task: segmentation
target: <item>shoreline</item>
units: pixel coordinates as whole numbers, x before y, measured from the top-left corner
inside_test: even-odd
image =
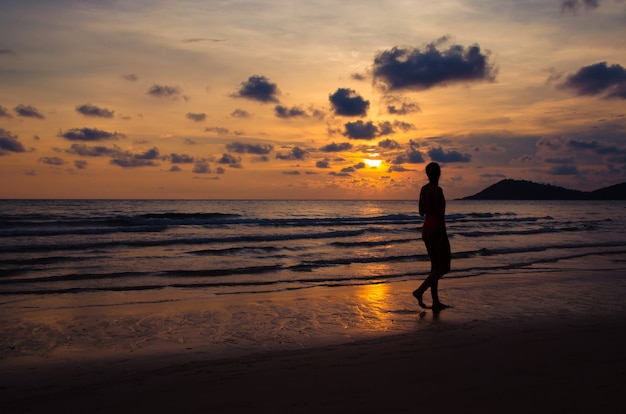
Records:
[[[623,303],[626,281],[620,273],[603,270],[581,270],[581,263],[574,260],[527,272],[490,276],[488,282],[474,279],[441,279],[440,295],[454,306],[439,313],[420,310],[410,293],[419,281],[399,282],[383,286],[353,286],[277,294],[249,295],[246,300],[227,298],[172,303],[172,308],[159,304],[106,309],[109,317],[121,323],[102,325],[102,332],[91,332],[97,340],[107,339],[104,343],[86,341],[82,350],[74,337],[74,348],[62,347],[47,356],[27,358],[5,358],[0,360],[0,402],[12,412],[41,412],[51,407],[94,412],[178,411],[189,412],[249,412],[260,408],[294,412],[406,411],[491,412],[586,412],[622,407],[626,381],[626,309]],[[127,347],[129,339],[97,335],[148,326],[132,340],[145,341],[133,349]],[[98,317],[104,308],[84,308],[70,323]],[[66,336],[68,326],[78,330],[101,325],[67,325],[60,332]],[[58,325],[69,316],[58,315],[51,323]],[[208,325],[218,322],[218,329],[206,331]]]

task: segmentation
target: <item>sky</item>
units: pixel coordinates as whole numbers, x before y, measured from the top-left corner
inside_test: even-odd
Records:
[[[442,165],[441,185],[448,200],[469,196],[507,177],[589,191],[626,181],[626,0],[465,0],[443,1],[317,0],[176,0],[1,0],[0,5],[0,198],[281,199],[416,199],[426,180],[424,168],[432,160]]]

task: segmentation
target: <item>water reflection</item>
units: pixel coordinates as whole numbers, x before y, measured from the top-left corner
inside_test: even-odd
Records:
[[[381,284],[370,284],[361,286],[357,291],[359,303],[359,309],[361,313],[361,322],[369,329],[377,331],[387,331],[392,327],[393,321],[391,315],[388,310],[390,305],[389,288],[387,284],[379,283]]]

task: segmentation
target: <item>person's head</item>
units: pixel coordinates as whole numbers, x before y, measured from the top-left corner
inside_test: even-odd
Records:
[[[430,162],[426,167],[426,173],[428,178],[430,182],[438,182],[439,179],[441,175],[441,170],[439,164],[435,162]]]

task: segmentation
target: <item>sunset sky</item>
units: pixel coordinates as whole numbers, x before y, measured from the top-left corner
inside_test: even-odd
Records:
[[[504,178],[524,179],[588,191],[626,181],[626,0],[458,0],[454,1],[296,0],[179,0],[1,0],[0,5],[0,198],[86,198],[415,199],[425,181],[424,166],[432,160],[442,164],[441,184],[448,199],[469,196]]]

